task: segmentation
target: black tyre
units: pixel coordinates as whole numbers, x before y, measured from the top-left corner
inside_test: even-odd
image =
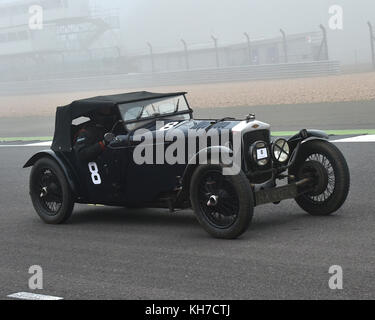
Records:
[[[337,211],[344,203],[348,196],[350,185],[350,175],[347,163],[341,151],[334,145],[326,141],[318,140],[314,140],[303,145],[299,155],[295,164],[289,171],[289,173],[296,176],[298,180],[307,177],[313,177],[314,181],[313,190],[295,198],[298,205],[304,210],[310,214],[316,216],[327,216]]]
[[[36,162],[32,169],[30,177],[30,194],[34,208],[43,221],[48,224],[61,224],[67,221],[70,217],[73,211],[74,203],[72,193],[69,185],[63,172],[57,163],[53,159],[45,157]]]
[[[232,239],[237,238],[245,232],[249,226],[253,216],[254,201],[250,184],[243,172],[234,176],[226,176],[222,174],[222,165],[204,165],[197,168],[192,177],[190,187],[190,198],[193,209],[199,222],[206,231],[215,238]]]

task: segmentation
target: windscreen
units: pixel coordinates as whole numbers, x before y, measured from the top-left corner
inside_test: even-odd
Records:
[[[186,102],[185,97],[181,95],[175,97],[149,100],[130,103],[119,105],[119,107],[122,117],[125,122],[129,122],[138,120],[142,120],[160,116],[162,117],[170,115],[171,116],[181,112],[189,112],[189,108]]]

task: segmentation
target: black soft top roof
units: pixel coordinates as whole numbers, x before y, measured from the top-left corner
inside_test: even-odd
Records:
[[[69,105],[61,108],[67,108],[71,109],[72,113],[72,119],[76,118],[96,110],[97,109],[105,107],[112,107],[117,105],[122,104],[145,100],[164,98],[176,96],[186,94],[186,92],[164,93],[156,93],[141,91],[137,92],[119,94],[104,96],[99,96],[85,99],[77,100],[73,102]]]
[[[99,109],[107,107],[110,108],[122,104],[146,100],[166,98],[173,97],[186,94],[186,92],[164,93],[154,93],[144,91],[136,92],[103,96],[99,96],[85,99],[77,100],[66,106],[58,107],[56,113],[54,139],[52,145],[52,150],[57,151],[71,151],[71,124],[73,120],[83,116],[87,116],[91,113]]]

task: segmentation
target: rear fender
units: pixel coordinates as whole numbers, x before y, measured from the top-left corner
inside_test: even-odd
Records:
[[[32,156],[26,163],[23,167],[24,168],[32,167],[36,162],[42,158],[46,157],[51,158],[56,161],[64,173],[65,176],[71,188],[72,192],[76,195],[78,195],[78,184],[71,169],[69,167],[65,160],[53,151],[51,150],[46,150],[39,152]]]

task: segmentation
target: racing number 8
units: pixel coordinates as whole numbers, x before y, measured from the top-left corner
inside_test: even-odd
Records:
[[[100,185],[102,181],[98,171],[98,167],[96,163],[94,162],[90,162],[88,165],[90,171],[93,184],[98,185]]]

